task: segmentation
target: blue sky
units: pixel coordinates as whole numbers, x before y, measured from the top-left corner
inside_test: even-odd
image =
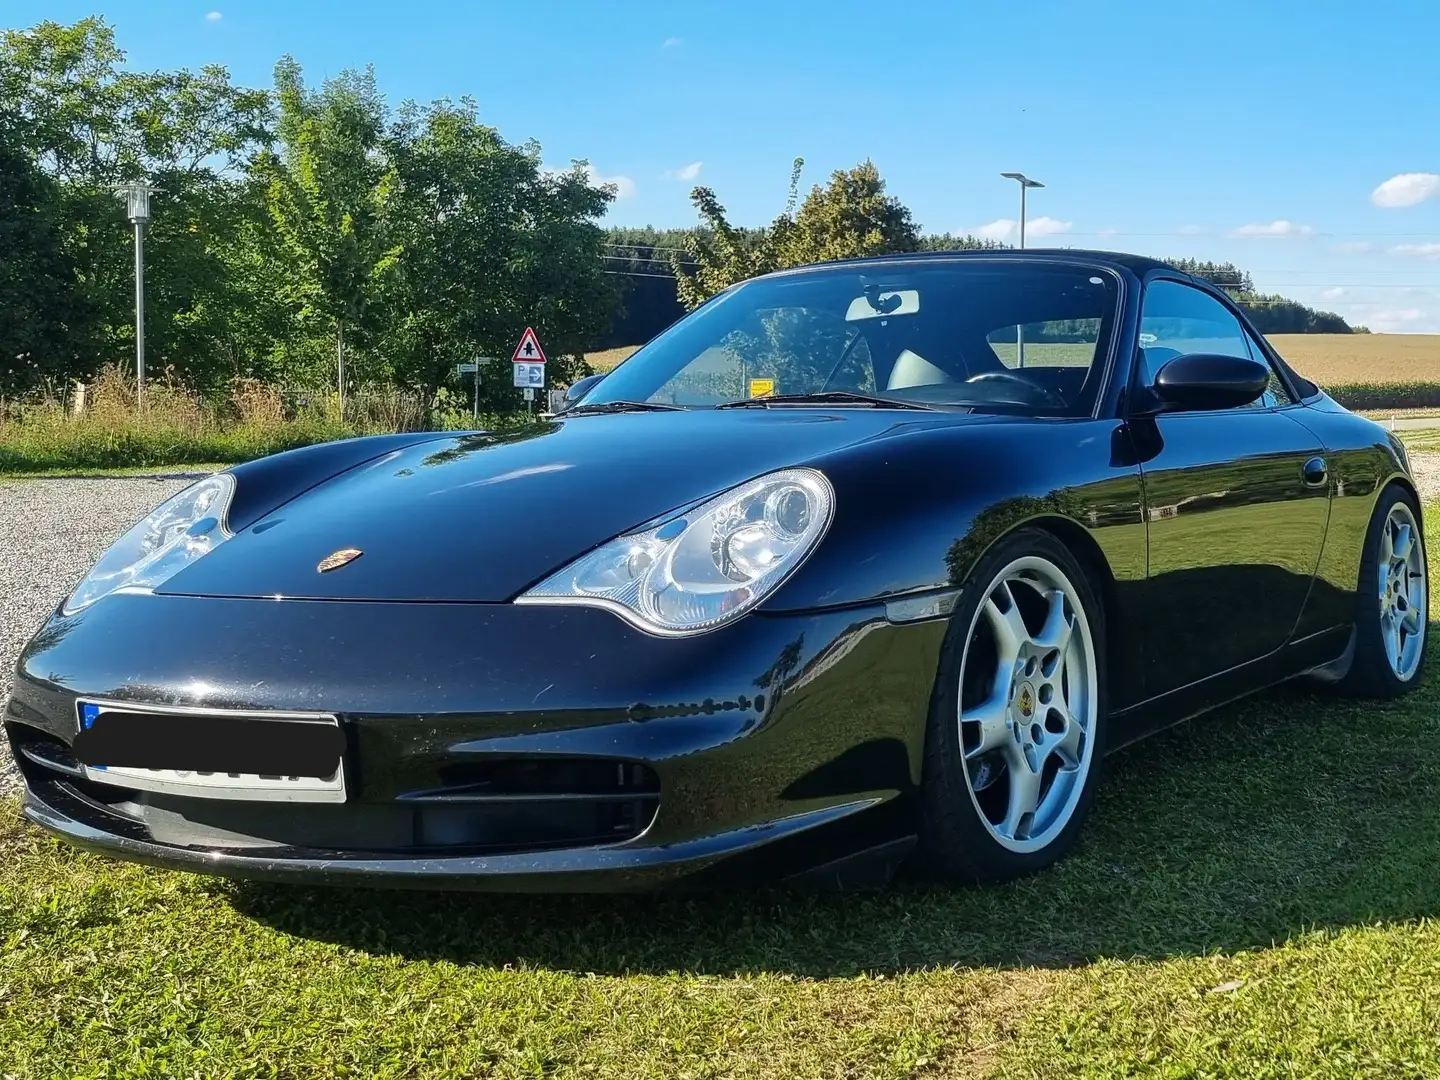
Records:
[[[869,156],[926,231],[978,231],[1009,238],[1018,194],[998,173],[1020,169],[1048,185],[1029,201],[1030,241],[1232,260],[1252,270],[1258,284],[1388,331],[1440,331],[1440,69],[1432,55],[1440,34],[1440,4],[1262,0],[1227,4],[834,0],[409,2],[309,0],[4,0],[0,20],[8,27],[98,13],[108,18],[135,68],[226,64],[241,83],[267,86],[275,59],[290,52],[314,81],[371,62],[390,99],[474,96],[484,117],[512,141],[537,139],[549,164],[584,158],[621,189],[609,219],[616,224],[689,225],[696,220],[686,195],[695,182],[712,186],[737,222],[763,224],[781,208],[791,158],[804,156],[806,185]]]

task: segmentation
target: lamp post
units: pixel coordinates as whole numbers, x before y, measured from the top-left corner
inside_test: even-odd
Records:
[[[143,400],[145,383],[144,346],[144,287],[143,238],[144,228],[150,217],[149,197],[159,190],[140,181],[125,184],[115,190],[116,196],[125,200],[127,215],[134,226],[136,350],[137,400]]]
[[[1026,200],[1028,189],[1045,187],[1043,183],[1029,178],[1019,172],[1006,172],[1001,174],[1003,178],[1015,180],[1019,184],[1020,190],[1019,239],[1019,248],[1023,250],[1025,246]],[[1024,367],[1024,346],[1023,325],[1017,323],[1017,367]]]
[[[1006,172],[1001,174],[1003,178],[1016,180],[1020,187],[1019,245],[1022,250],[1025,246],[1026,194],[1028,189],[1045,187],[1043,183],[1033,180],[1018,172]]]

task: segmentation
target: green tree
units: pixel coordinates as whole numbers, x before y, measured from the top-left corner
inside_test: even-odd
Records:
[[[43,382],[59,382],[85,369],[86,358],[93,355],[94,312],[88,296],[81,290],[73,260],[66,250],[60,225],[58,185],[36,167],[20,145],[13,117],[0,116],[0,397]]]
[[[371,70],[347,72],[325,83],[317,93],[306,88],[299,65],[287,56],[275,69],[279,151],[264,154],[257,165],[268,183],[268,206],[291,270],[283,291],[298,305],[301,316],[321,318],[334,332],[337,387],[343,404],[346,385],[346,330],[362,333],[375,325],[379,280],[392,253],[383,233],[389,171],[381,153],[387,111]]]
[[[676,278],[678,297],[687,310],[694,310],[711,297],[738,282],[782,268],[785,247],[795,228],[794,214],[803,159],[797,157],[793,164],[786,207],[768,228],[753,230],[740,229],[730,224],[725,210],[711,189],[701,186],[692,190],[691,197],[703,224],[690,240],[688,255],[671,252],[671,266]],[[687,264],[694,266],[693,274],[684,268]]]
[[[681,302],[691,310],[735,283],[774,270],[828,260],[917,251],[922,243],[907,207],[885,193],[885,184],[873,163],[866,161],[849,170],[836,170],[826,186],[815,185],[797,212],[798,186],[804,159],[795,159],[785,209],[765,230],[744,230],[731,225],[722,206],[710,188],[698,187],[690,195],[703,223],[689,241],[689,257],[672,253],[671,261]]]
[[[1252,275],[1230,262],[1220,263],[1183,258],[1166,260],[1178,269],[1205,280],[1226,291],[1261,333],[1351,333],[1351,328],[1344,318],[1335,313],[1319,311],[1277,294],[1264,294],[1257,292]]]
[[[926,251],[1006,250],[1011,246],[1000,241],[976,237],[970,234],[957,234],[946,233],[925,235],[920,238],[919,250]]]
[[[867,160],[849,170],[835,170],[826,187],[814,186],[802,205],[782,250],[783,264],[792,266],[825,261],[919,251],[919,236],[909,211],[898,199],[885,195],[885,184],[874,164]]]
[[[569,378],[565,356],[579,354],[605,330],[617,301],[617,290],[603,272],[601,218],[614,193],[588,184],[582,163],[563,173],[542,172],[538,145],[509,145],[496,130],[478,122],[473,101],[404,107],[385,142],[388,234],[395,242],[383,283],[393,318],[385,338],[393,379],[419,387],[430,401],[455,364],[482,355],[506,359],[526,325],[534,327],[550,353],[552,378]],[[502,384],[508,372],[493,371],[487,385],[497,407],[515,401],[514,388]]]
[[[247,213],[252,219],[264,206],[249,197],[245,174],[251,154],[268,140],[269,94],[232,85],[224,67],[156,73],[127,72],[110,26],[92,17],[69,27],[46,21],[29,30],[6,31],[0,41],[0,107],[16,116],[14,144],[56,185],[54,221],[77,279],[97,317],[88,355],[76,357],[72,376],[84,376],[106,356],[133,349],[131,231],[113,191],[117,184],[142,177],[162,189],[153,202],[147,258],[147,351],[157,367],[170,364],[203,381],[220,339],[233,339],[232,316],[264,302],[252,289],[238,294],[225,263]],[[264,352],[265,342],[246,342],[246,352]]]

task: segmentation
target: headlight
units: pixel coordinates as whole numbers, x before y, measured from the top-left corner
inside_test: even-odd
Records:
[[[220,473],[202,480],[173,497],[113,544],[63,605],[64,614],[73,614],[116,590],[151,590],[231,536],[224,523],[234,488],[233,475]]]
[[[517,599],[517,603],[549,603],[606,607],[652,633],[679,635],[710,630],[745,613],[774,591],[805,559],[825,533],[833,514],[833,490],[821,472],[792,468],[757,478],[649,529],[616,538],[559,571]]]

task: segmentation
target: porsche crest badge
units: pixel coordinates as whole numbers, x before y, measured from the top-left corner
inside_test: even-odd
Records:
[[[317,571],[323,574],[344,567],[358,558],[363,554],[363,550],[356,548],[344,548],[334,552],[323,559],[317,564]]]

